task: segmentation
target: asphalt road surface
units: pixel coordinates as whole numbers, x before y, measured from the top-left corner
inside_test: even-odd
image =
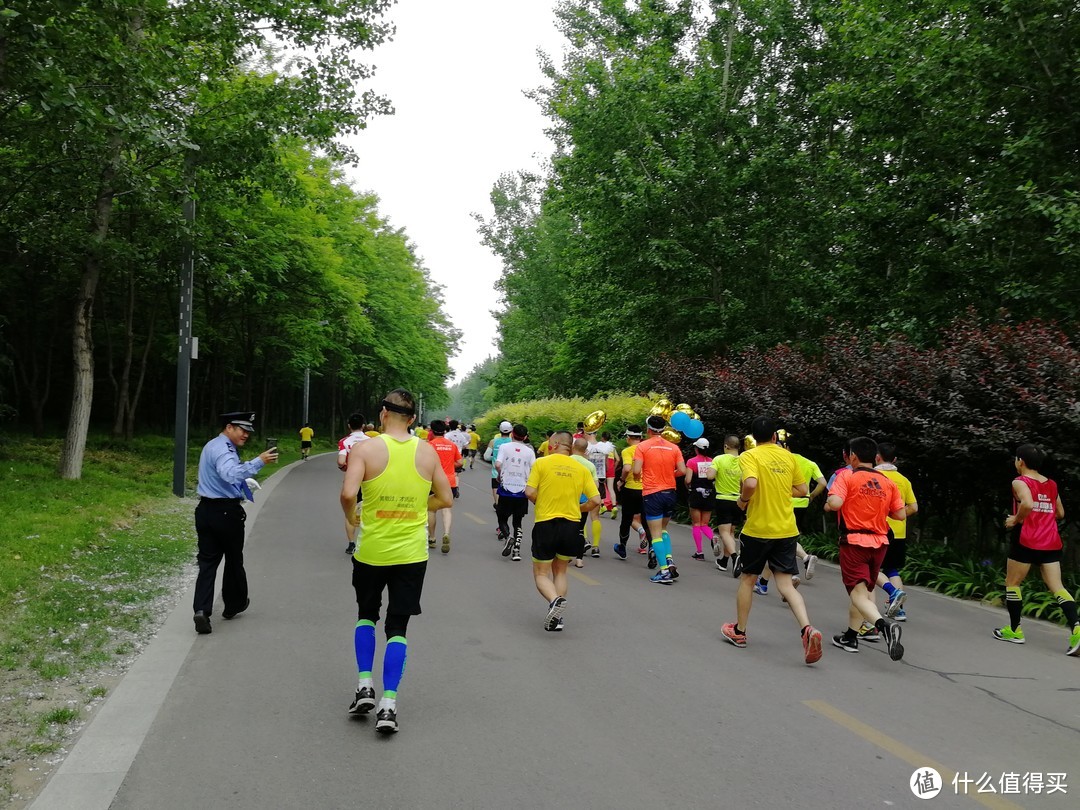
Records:
[[[116,690],[33,807],[194,808],[604,808],[685,808],[1080,807],[1080,659],[1066,657],[1063,629],[1025,619],[1027,645],[1008,645],[990,637],[1006,613],[912,589],[902,663],[891,662],[880,643],[850,654],[829,644],[846,622],[846,596],[836,568],[825,564],[802,589],[813,623],[826,635],[823,660],[804,666],[797,625],[777,592],[755,597],[745,650],[724,643],[719,625],[734,620],[736,581],[707,562],[693,562],[689,527],[671,530],[682,578],[673,586],[650,585],[644,556],[621,561],[612,553],[618,522],[603,520],[602,556],[571,572],[565,632],[544,632],[545,603],[534,589],[528,552],[520,563],[500,556],[486,463],[462,474],[449,555],[431,554],[420,615],[410,623],[408,665],[398,698],[400,733],[387,738],[374,733],[374,719],[347,715],[356,680],[352,638],[356,612],[338,502],[341,476],[329,454],[298,463],[272,478],[248,527],[247,562],[253,605],[234,621],[221,621],[219,598],[212,636],[195,637],[187,593],[140,664]],[[930,768],[941,774],[940,794],[924,802],[912,791],[913,776]],[[384,637],[380,623],[375,678],[378,692]]]

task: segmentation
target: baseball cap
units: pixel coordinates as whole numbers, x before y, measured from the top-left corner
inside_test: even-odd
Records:
[[[702,449],[707,449],[710,445],[709,441],[706,438],[702,437],[693,442],[693,446]]]
[[[513,426],[511,422],[505,420],[500,423],[499,428],[500,433],[507,434],[511,432],[513,428]]]

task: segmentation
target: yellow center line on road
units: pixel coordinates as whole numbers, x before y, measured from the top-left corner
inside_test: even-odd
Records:
[[[463,515],[468,518],[480,525],[488,525],[487,521],[469,512],[464,512]]]
[[[942,778],[943,786],[951,786],[956,772],[907,746],[824,701],[814,700],[805,700],[803,704],[867,741],[890,753],[915,768],[930,767],[938,771]],[[967,797],[993,810],[1022,810],[1021,806],[993,794],[984,794],[968,792]]]
[[[592,578],[573,569],[568,569],[568,573],[577,579],[589,585],[597,585],[601,584],[599,581]]]

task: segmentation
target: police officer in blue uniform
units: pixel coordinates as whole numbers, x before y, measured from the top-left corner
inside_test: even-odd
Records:
[[[248,608],[250,603],[247,580],[243,562],[245,512],[242,504],[244,499],[254,501],[246,479],[257,474],[266,464],[278,461],[277,448],[271,448],[245,464],[240,461],[238,449],[244,446],[253,431],[254,412],[247,411],[222,414],[223,431],[205,445],[200,456],[197,491],[200,499],[194,515],[198,540],[198,562],[199,568],[194,597],[194,624],[198,634],[212,633],[211,621],[217,569],[223,558],[225,563],[222,586],[223,618],[231,619]]]

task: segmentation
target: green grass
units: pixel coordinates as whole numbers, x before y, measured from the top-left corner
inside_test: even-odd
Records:
[[[0,544],[0,663],[6,711],[0,718],[0,801],[9,790],[2,776],[5,762],[29,760],[57,751],[80,710],[63,708],[37,713],[33,708],[38,699],[72,698],[74,685],[85,699],[101,699],[109,690],[99,682],[119,672],[160,618],[162,600],[184,586],[185,567],[194,564],[196,544],[193,522],[194,497],[177,498],[172,495],[172,437],[143,437],[129,443],[102,436],[89,437],[81,481],[61,481],[55,472],[63,439],[0,434],[0,513],[3,517],[3,540]],[[193,496],[200,450],[207,437],[201,437],[189,448],[186,489]],[[259,477],[263,479],[299,457],[298,441],[283,450],[279,464],[268,467]],[[241,457],[252,458],[263,446],[255,442]]]

